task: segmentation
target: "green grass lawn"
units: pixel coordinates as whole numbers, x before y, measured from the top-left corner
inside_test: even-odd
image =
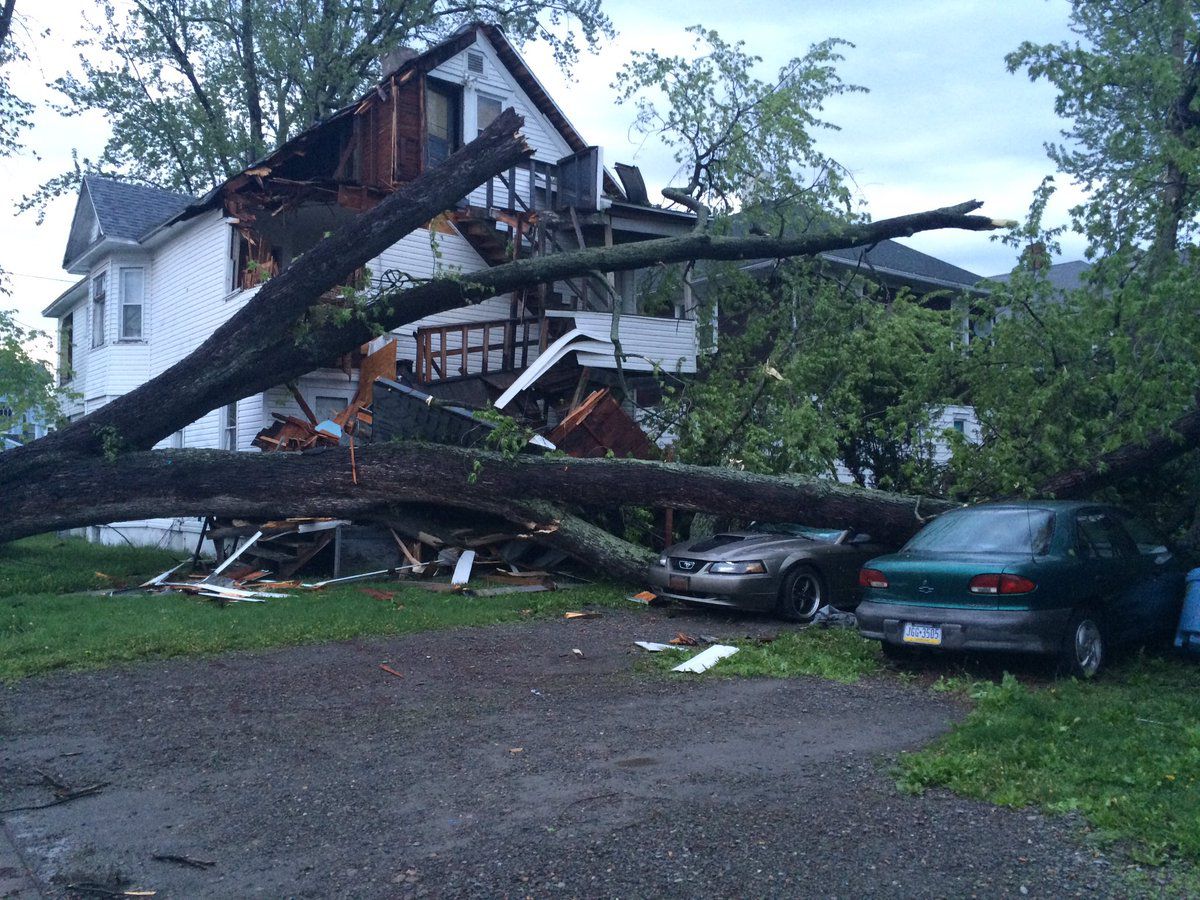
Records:
[[[774,640],[767,642],[751,639],[730,641],[730,645],[739,647],[739,652],[718,662],[705,676],[790,678],[800,676],[813,676],[850,684],[882,669],[882,657],[877,642],[863,640],[853,629],[813,627],[799,631],[782,631]],[[673,667],[697,654],[705,648],[680,651],[669,650],[648,654],[644,659],[643,668],[655,671],[669,672]],[[696,678],[695,674],[675,673],[671,677]]]
[[[1079,811],[1089,821],[1098,840],[1126,842],[1137,861],[1157,865],[1175,856],[1193,864],[1200,862],[1200,668],[1193,662],[1158,656],[1137,656],[1120,663],[1095,682],[1063,681],[1035,688],[1025,687],[1009,674],[999,683],[978,683],[968,690],[976,705],[964,723],[926,749],[905,756],[901,763],[901,786],[916,791],[935,785],[1004,806],[1036,806],[1052,812]]]
[[[0,680],[11,680],[59,669],[82,669],[135,660],[253,649],[511,621],[598,606],[624,605],[624,590],[611,585],[481,598],[435,593],[398,582],[353,584],[316,591],[297,591],[285,599],[272,599],[262,603],[234,603],[223,607],[209,600],[177,595],[134,594],[106,596],[79,592],[127,583],[137,584],[175,564],[180,557],[159,551],[91,545],[81,540],[43,536],[0,547]],[[396,593],[391,602],[375,599],[362,591],[363,586]]]
[[[915,792],[935,785],[997,804],[1083,814],[1099,840],[1122,842],[1141,863],[1173,865],[1151,870],[1149,887],[1168,872],[1177,891],[1200,887],[1200,665],[1166,656],[1136,656],[1117,665],[1095,682],[1060,681],[1027,688],[1009,674],[996,684],[955,675],[933,687],[967,692],[975,706],[965,720],[944,738],[901,759],[901,787]],[[482,598],[435,593],[393,582],[371,585],[396,594],[390,601],[373,598],[355,584],[255,603],[219,606],[211,601],[176,595],[131,594],[112,597],[81,592],[140,582],[172,566],[178,557],[161,551],[100,546],[45,536],[0,547],[0,681],[61,669],[81,669],[134,660],[222,652],[520,620],[578,609],[624,605],[624,590],[614,585]],[[860,639],[853,630],[811,628],[798,632],[784,631],[772,642],[739,641],[740,651],[700,677],[821,677],[851,684],[865,676],[887,674],[877,643]],[[663,672],[696,652],[665,651],[643,657],[642,669]]]

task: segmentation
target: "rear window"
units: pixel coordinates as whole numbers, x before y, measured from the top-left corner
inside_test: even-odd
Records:
[[[936,520],[911,539],[904,549],[928,552],[988,552],[1042,555],[1048,552],[1055,525],[1055,513],[1042,509],[978,509],[948,514]]]

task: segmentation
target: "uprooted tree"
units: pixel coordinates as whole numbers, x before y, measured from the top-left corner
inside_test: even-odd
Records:
[[[508,110],[475,141],[327,238],[274,279],[194,352],[158,377],[62,430],[0,457],[0,490],[7,501],[0,541],[55,529],[154,516],[193,515],[349,515],[361,520],[384,517],[397,504],[431,502],[492,513],[554,534],[553,540],[615,573],[632,575],[645,560],[645,554],[566,511],[575,504],[665,506],[728,514],[838,522],[868,528],[884,539],[901,540],[947,503],[843,487],[825,480],[756,476],[726,470],[617,460],[525,459],[420,445],[377,445],[359,451],[357,484],[351,479],[348,453],[336,448],[310,454],[246,454],[197,450],[151,450],[154,444],[210,410],[314,369],[386,329],[508,291],[596,271],[616,271],[691,259],[764,259],[811,254],[939,228],[994,229],[1001,223],[973,214],[976,202],[793,238],[720,238],[705,233],[515,261],[464,277],[441,278],[384,292],[350,316],[330,315],[322,295],[399,238],[432,218],[483,181],[530,155],[516,114]],[[1068,477],[1063,491],[1082,491],[1145,461],[1145,454],[1172,454],[1182,441],[1170,438]],[[1193,441],[1197,427],[1189,418],[1184,436]]]

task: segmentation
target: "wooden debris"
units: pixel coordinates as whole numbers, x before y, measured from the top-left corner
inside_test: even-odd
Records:
[[[591,611],[574,611],[564,613],[564,618],[570,620],[600,618],[600,613]]]
[[[403,674],[396,670],[385,664],[382,664],[378,667],[383,671],[396,677],[402,678],[406,677]]]
[[[69,789],[61,785],[54,791],[58,796],[53,800],[43,803],[0,809],[0,815],[18,812],[38,810],[61,805],[79,799],[97,794],[109,784],[106,782],[101,782],[78,789]]]
[[[550,441],[559,449],[571,456],[586,458],[604,457],[611,454],[619,458],[657,459],[661,454],[638,425],[612,396],[607,387],[594,392],[562,420],[550,435]]]
[[[695,638],[683,632],[678,632],[668,643],[678,646],[699,646],[700,642]]]
[[[216,866],[216,861],[205,860],[187,856],[174,854],[153,854],[151,858],[158,861],[170,862],[194,868],[205,869]]]

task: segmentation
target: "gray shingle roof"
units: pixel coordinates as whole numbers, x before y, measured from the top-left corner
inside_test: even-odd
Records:
[[[97,216],[102,234],[109,238],[139,240],[152,230],[180,212],[196,200],[191,196],[147,186],[121,182],[88,174],[84,180]]]
[[[1050,285],[1056,289],[1064,292],[1074,290],[1081,286],[1083,276],[1093,265],[1085,260],[1076,260],[1052,265],[1046,271],[1046,278]],[[1007,272],[999,275],[993,276],[988,280],[1006,283],[1010,280],[1012,274]]]
[[[892,240],[884,240],[870,248],[860,247],[830,251],[822,254],[824,258],[881,270],[926,281],[960,286],[966,288],[973,287],[983,280],[981,276],[932,256],[918,251]]]

